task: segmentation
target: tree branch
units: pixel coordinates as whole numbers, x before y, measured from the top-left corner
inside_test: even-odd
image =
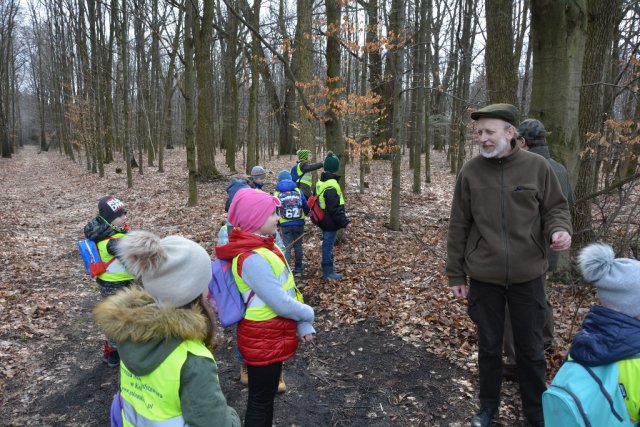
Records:
[[[269,50],[283,63],[284,69],[289,78],[294,82],[296,81],[295,76],[286,58],[282,55],[260,34],[258,30],[248,23],[231,5],[228,0],[223,0],[229,11],[253,33],[254,33],[263,45]],[[297,91],[304,106],[311,115],[317,120],[322,120],[311,106],[308,101],[301,88],[294,84]]]

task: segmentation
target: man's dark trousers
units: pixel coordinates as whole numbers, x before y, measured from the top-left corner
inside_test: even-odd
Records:
[[[480,382],[480,405],[495,407],[499,406],[502,378],[502,350],[504,326],[505,305],[508,301],[513,331],[518,375],[524,415],[530,421],[538,421],[543,419],[541,397],[546,388],[545,380],[546,366],[542,333],[544,324],[547,303],[544,287],[544,275],[528,282],[504,285],[490,284],[471,279],[468,297],[468,312],[478,329],[478,358]]]

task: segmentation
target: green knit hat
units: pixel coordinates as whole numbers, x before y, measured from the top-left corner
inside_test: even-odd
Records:
[[[299,149],[296,153],[297,156],[300,161],[304,161],[309,159],[310,151],[311,150],[303,149]]]
[[[340,167],[340,162],[338,158],[332,152],[328,152],[328,153],[323,163],[323,169],[327,172],[334,173],[338,172],[338,171]]]

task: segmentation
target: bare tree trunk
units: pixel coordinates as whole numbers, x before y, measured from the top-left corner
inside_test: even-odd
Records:
[[[416,11],[417,44],[414,48],[415,52],[414,79],[415,94],[414,99],[414,117],[412,121],[414,125],[413,140],[412,146],[413,172],[413,184],[412,189],[415,194],[421,194],[421,158],[425,128],[425,104],[424,100],[426,87],[425,64],[425,57],[428,33],[427,26],[427,0],[421,0]]]
[[[485,0],[487,27],[487,43],[485,53],[485,58],[489,101],[493,103],[510,103],[517,106],[517,69],[514,55],[512,4],[512,0]]]
[[[122,75],[122,104],[123,126],[124,152],[126,164],[127,178],[127,188],[133,188],[132,171],[132,156],[130,140],[129,125],[129,68],[128,63],[129,59],[127,42],[128,40],[128,25],[127,0],[122,0],[121,15],[120,48]]]
[[[179,14],[169,56],[169,65],[163,88],[163,97],[162,112],[160,120],[160,128],[159,132],[160,138],[158,144],[158,172],[164,172],[164,150],[165,146],[170,145],[170,141],[166,140],[168,132],[171,128],[171,106],[174,83],[174,76],[176,59],[178,50],[182,24],[184,7],[180,7]]]
[[[344,96],[342,94],[344,90],[340,67],[341,63],[340,46],[342,5],[339,0],[325,0],[326,13],[327,17],[327,43],[326,48],[327,70],[327,89],[328,87],[326,119],[325,122],[326,144],[328,149],[333,151],[340,159],[340,174],[344,177],[344,172],[346,165],[349,161],[348,154],[345,150],[345,143],[341,121],[338,115],[337,108],[338,104]],[[346,189],[346,178],[344,178],[342,187]]]
[[[392,114],[391,119],[387,126],[387,133],[390,144],[392,173],[391,194],[391,204],[389,226],[391,230],[398,231],[400,226],[401,150],[401,140],[402,116],[401,106],[403,89],[402,85],[404,70],[404,59],[403,52],[404,42],[403,38],[404,18],[404,2],[400,0],[392,0],[389,27],[389,31],[399,37],[395,42],[395,47],[389,50],[387,64],[390,73],[385,73],[390,80],[387,86],[387,92],[390,96],[392,103],[388,113]]]
[[[431,153],[431,139],[432,131],[430,123],[431,121],[431,110],[432,98],[430,86],[431,85],[430,72],[434,59],[431,48],[432,44],[432,0],[427,0],[426,9],[426,21],[424,30],[426,34],[425,53],[425,72],[424,83],[425,87],[424,128],[424,146],[425,168],[425,184],[431,183],[430,153]]]
[[[258,125],[257,127],[258,103],[259,79],[258,63],[259,47],[259,40],[256,34],[252,32],[251,36],[251,53],[250,58],[251,80],[251,85],[249,95],[247,134],[247,172],[250,172],[250,168],[259,163]],[[254,0],[253,11],[252,16],[253,20],[252,22],[253,28],[259,28],[259,24],[260,0]]]
[[[228,102],[225,103],[225,119],[223,131],[223,142],[226,148],[226,163],[231,172],[236,172],[235,160],[238,141],[238,134],[237,130],[238,124],[238,90],[236,76],[236,69],[235,64],[237,56],[238,20],[235,15],[229,11],[228,15],[226,53],[224,60],[225,74],[225,98]],[[231,2],[235,5],[235,0]]]
[[[578,177],[575,188],[577,202],[573,211],[573,223],[575,248],[579,248],[594,240],[592,221],[591,200],[583,198],[594,192],[598,174],[595,155],[600,137],[603,133],[604,121],[603,112],[603,87],[601,83],[606,73],[605,69],[606,59],[611,54],[615,20],[618,10],[621,6],[621,0],[617,0],[605,3],[597,0],[587,0],[588,15],[589,19],[582,76],[582,87],[580,92],[579,127],[579,134],[582,138],[580,150],[582,154],[578,167]]]
[[[296,84],[304,85],[310,83],[312,79],[312,47],[311,38],[312,30],[311,25],[313,0],[297,0],[297,20],[295,36],[295,48],[292,59],[292,67],[296,80]],[[315,145],[313,135],[313,124],[304,106],[299,101],[298,106],[298,121],[299,125],[298,134],[298,147],[315,151]]]
[[[194,123],[194,89],[193,38],[193,21],[196,17],[195,3],[186,0],[185,5],[184,40],[183,45],[185,70],[184,71],[184,89],[183,93],[185,102],[185,126],[184,131],[188,173],[188,206],[196,206],[198,202],[196,158],[195,159]]]
[[[198,18],[194,16],[194,26],[195,52],[197,87],[197,115],[196,136],[197,158],[197,171],[199,178],[207,180],[221,176],[215,165],[213,128],[214,107],[213,74],[213,62],[211,56],[213,37],[213,29],[212,24],[214,12],[213,0],[204,0],[203,5],[202,23],[198,25]]]
[[[576,169],[577,159],[575,147],[579,146],[578,137],[578,107],[580,103],[580,89],[586,32],[586,0],[569,0],[555,1],[533,0],[531,6],[531,43],[533,47],[532,90],[529,116],[541,120],[549,133],[547,140],[551,152],[551,156],[565,164],[571,174]]]

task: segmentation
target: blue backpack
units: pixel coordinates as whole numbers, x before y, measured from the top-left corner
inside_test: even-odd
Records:
[[[562,366],[554,378],[549,388],[543,394],[542,399],[545,427],[612,427],[616,426],[625,427],[632,427],[636,424],[631,421],[624,402],[625,389],[619,382],[618,362],[596,367],[589,367],[568,359]]]
[[[78,248],[83,261],[86,272],[90,274],[92,278],[94,278],[102,274],[106,271],[110,264],[116,260],[116,256],[107,262],[103,262],[95,242],[89,239],[86,239],[78,241]]]
[[[235,324],[244,318],[247,305],[255,294],[252,290],[250,293],[247,302],[245,303],[235,281],[232,270],[232,261],[217,259],[211,263],[212,273],[212,278],[208,286],[208,302],[217,313],[221,325],[226,328]]]

